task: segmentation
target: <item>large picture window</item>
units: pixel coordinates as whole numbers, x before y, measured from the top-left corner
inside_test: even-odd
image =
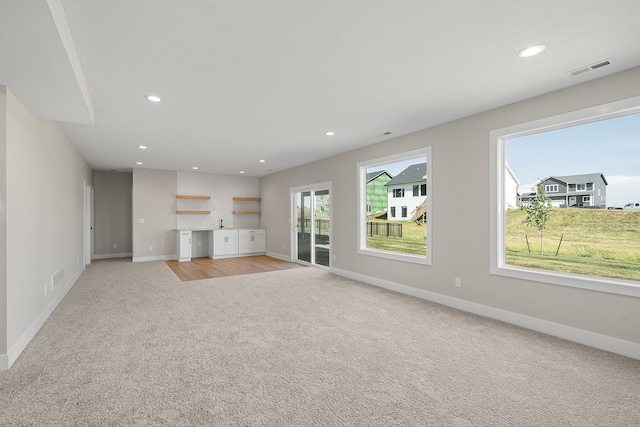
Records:
[[[362,254],[410,262],[426,264],[431,264],[431,190],[431,148],[426,148],[358,163],[358,252]],[[367,205],[377,207],[367,213]]]
[[[492,158],[491,231],[491,273],[496,274],[640,297],[640,210],[624,209],[626,203],[640,199],[640,97],[492,131],[490,137]]]

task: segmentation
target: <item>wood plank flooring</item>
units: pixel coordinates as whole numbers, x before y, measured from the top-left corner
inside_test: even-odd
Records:
[[[256,256],[229,258],[222,259],[196,258],[189,262],[179,262],[176,260],[169,260],[165,262],[182,282],[189,281],[221,277],[256,273],[299,268],[305,268],[303,265],[282,260],[264,255]]]

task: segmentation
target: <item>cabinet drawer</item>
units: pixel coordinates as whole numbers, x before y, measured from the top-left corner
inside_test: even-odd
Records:
[[[243,230],[239,230],[239,234],[242,235],[262,235],[266,234],[266,230],[264,229],[241,229]]]

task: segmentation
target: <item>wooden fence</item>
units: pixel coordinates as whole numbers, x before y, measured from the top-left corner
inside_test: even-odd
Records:
[[[402,237],[402,224],[398,223],[378,222],[367,222],[367,235],[370,236]]]

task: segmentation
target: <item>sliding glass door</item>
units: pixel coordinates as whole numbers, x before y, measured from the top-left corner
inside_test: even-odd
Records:
[[[292,216],[294,220],[292,224],[292,243],[293,253],[292,259],[302,263],[329,267],[331,258],[330,243],[330,183],[325,183],[312,186],[291,189],[292,198]]]

